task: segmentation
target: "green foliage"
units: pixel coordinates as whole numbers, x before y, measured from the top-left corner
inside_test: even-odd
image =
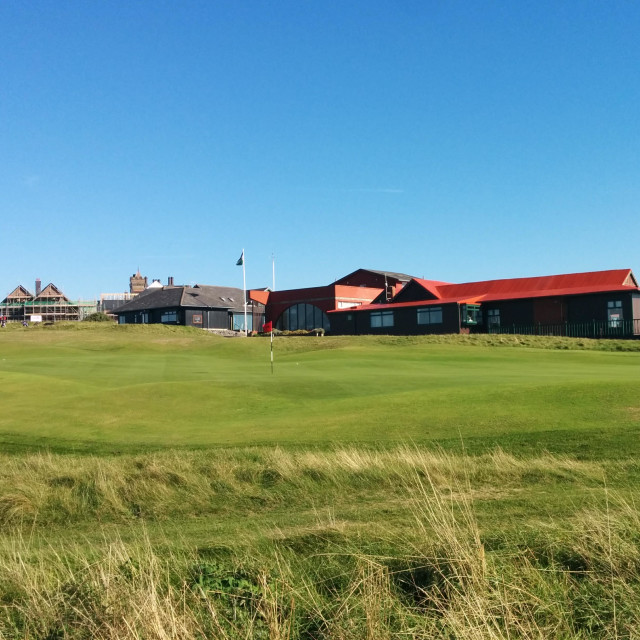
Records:
[[[199,564],[192,568],[189,575],[190,583],[198,589],[205,596],[215,598],[223,604],[227,614],[236,617],[241,613],[247,615],[254,615],[261,593],[261,589],[255,580],[246,572],[238,569],[234,570],[216,562],[211,561]]]
[[[211,599],[221,621],[219,624],[226,633],[230,633],[239,628],[251,628],[251,637],[259,640],[269,638],[268,628],[260,612],[260,605],[262,590],[255,580],[246,572],[238,569],[234,570],[214,562],[208,562],[196,566],[191,569],[189,577],[190,582],[204,598]]]
[[[102,312],[96,312],[91,314],[84,318],[83,322],[114,322],[113,318]]]

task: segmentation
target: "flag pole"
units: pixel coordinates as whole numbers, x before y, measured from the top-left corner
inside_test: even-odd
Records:
[[[245,337],[249,336],[248,335],[247,316],[247,305],[246,282],[245,262],[246,263],[244,248],[243,247],[242,254],[243,280],[244,302],[244,319]]]
[[[272,375],[274,372],[274,365],[273,342],[273,337],[274,335],[273,326],[271,326],[270,339],[270,349],[271,371]],[[272,291],[275,291],[275,256],[272,252]]]

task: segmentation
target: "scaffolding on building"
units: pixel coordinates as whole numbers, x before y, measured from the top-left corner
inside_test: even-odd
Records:
[[[96,301],[80,301],[50,302],[39,301],[11,302],[0,303],[0,316],[5,317],[8,322],[48,322],[71,321],[81,321],[89,315],[96,312],[97,306]]]
[[[97,301],[69,300],[54,284],[49,284],[44,290],[39,291],[38,282],[35,296],[23,287],[19,286],[0,303],[0,316],[6,318],[6,322],[45,322],[80,321],[97,310]]]

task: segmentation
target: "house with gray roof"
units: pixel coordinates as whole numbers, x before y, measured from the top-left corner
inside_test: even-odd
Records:
[[[171,284],[162,287],[148,288],[133,299],[114,309],[112,313],[117,316],[119,324],[166,324],[188,326],[212,330],[227,330],[244,331],[244,293],[242,289],[207,285],[175,286]],[[264,321],[264,305],[251,300],[247,306],[247,320],[248,330],[260,330]]]

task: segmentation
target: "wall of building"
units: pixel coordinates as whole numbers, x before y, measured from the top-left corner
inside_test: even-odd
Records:
[[[155,309],[132,311],[122,314],[118,314],[118,320],[120,324],[157,324],[161,323],[175,325],[185,325],[185,313],[183,309],[177,308],[168,308],[166,309]],[[164,313],[175,313],[176,319],[163,322],[162,319]]]
[[[153,309],[130,312],[120,315],[122,324],[166,324],[190,326],[205,329],[232,329],[232,311],[225,309],[165,308],[167,309]],[[264,322],[264,314],[263,307],[248,308],[248,324],[253,323],[254,330],[260,330]],[[163,322],[163,313],[176,313],[176,319]]]
[[[632,297],[632,316],[633,320],[640,320],[640,294],[632,294],[631,299]]]
[[[525,300],[501,301],[482,303],[481,308],[482,308],[483,326],[488,328],[488,311],[496,309],[500,311],[500,326],[517,325],[530,325],[534,323],[533,301],[530,298]]]
[[[278,291],[270,293],[266,310],[266,319],[276,324],[285,310],[296,304],[310,304],[325,312],[336,309],[339,301],[360,302],[364,304],[370,303],[382,291],[379,289],[353,286],[333,285],[328,286]]]
[[[582,296],[575,296],[568,298],[568,322],[585,322],[593,320],[600,322],[606,322],[608,319],[608,309],[607,302],[617,300],[622,301],[623,316],[625,320],[629,320],[634,319],[634,314],[632,297],[632,293],[622,292],[613,292],[602,294],[593,294]]]
[[[331,335],[411,335],[460,333],[460,325],[459,306],[456,302],[447,304],[430,306],[431,310],[436,306],[442,310],[442,323],[434,324],[418,324],[418,310],[424,307],[395,307],[391,305],[386,308],[373,310],[353,311],[348,310],[329,313]],[[393,326],[371,327],[371,314],[381,311],[393,311]]]

